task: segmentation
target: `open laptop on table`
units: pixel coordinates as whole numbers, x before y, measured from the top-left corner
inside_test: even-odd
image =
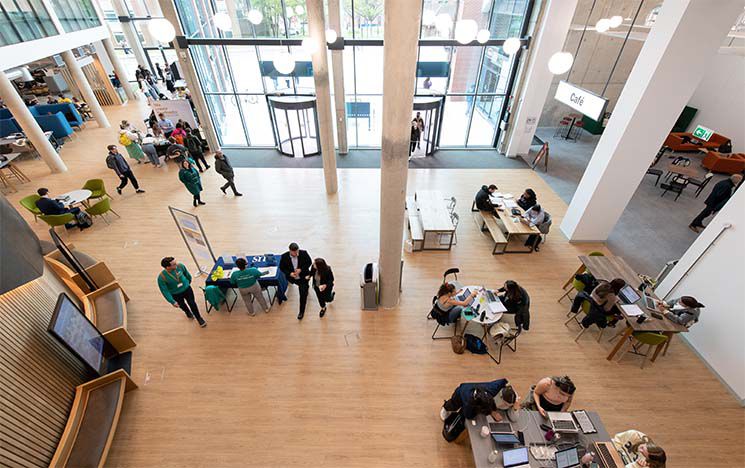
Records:
[[[503,466],[506,468],[530,468],[529,456],[528,447],[521,447],[516,449],[506,450],[502,452],[503,456]]]
[[[578,433],[579,429],[577,426],[571,413],[567,412],[547,412],[548,418],[553,431],[559,433]]]
[[[576,447],[572,447],[563,450],[559,450],[555,452],[555,457],[557,468],[578,468],[581,466],[580,461],[578,450]]]
[[[641,297],[634,288],[627,284],[623,287],[619,293],[619,297],[624,304],[636,304],[642,308],[648,310],[657,318],[662,318],[662,316],[657,310],[657,301],[648,295],[643,290]]]

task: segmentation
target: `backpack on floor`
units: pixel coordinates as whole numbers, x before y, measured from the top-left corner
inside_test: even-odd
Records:
[[[461,410],[450,414],[445,420],[442,432],[443,438],[448,442],[454,442],[465,429],[465,419]]]
[[[93,223],[91,216],[87,213],[83,211],[79,211],[75,216],[77,225],[81,227],[90,227]]]
[[[469,334],[465,334],[466,347],[471,353],[478,354],[487,354],[487,349],[485,343],[479,338],[473,335]]]

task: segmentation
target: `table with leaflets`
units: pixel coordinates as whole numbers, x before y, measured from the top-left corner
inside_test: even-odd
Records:
[[[274,294],[270,296],[270,305],[274,303],[275,299],[281,303],[287,300],[286,293],[288,286],[288,282],[285,276],[279,269],[280,256],[272,254],[254,255],[238,254],[241,256],[227,255],[223,255],[218,258],[210,272],[206,281],[206,285],[212,285],[224,288],[235,289],[231,283],[230,276],[235,266],[236,259],[242,257],[246,259],[248,263],[247,268],[255,267],[261,271],[267,273],[258,280],[262,289],[266,289],[270,288],[274,289]],[[222,268],[223,273],[220,278],[213,280],[213,275],[218,268]]]

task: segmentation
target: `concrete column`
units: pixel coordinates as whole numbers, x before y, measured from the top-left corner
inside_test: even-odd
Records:
[[[13,85],[4,72],[0,71],[0,96],[7,107],[20,126],[22,130],[53,173],[66,172],[67,168],[65,164],[44,134],[44,132],[38,124]]]
[[[198,80],[195,68],[187,48],[181,47],[178,40],[174,40],[172,44],[177,53],[178,61],[183,78],[187,84],[202,128],[205,132],[205,135],[211,150],[216,151],[220,149],[219,141],[216,134],[200,84]],[[174,4],[172,0],[159,0],[160,7],[164,17],[174,26],[177,36],[183,36],[184,34],[176,12]]]
[[[143,48],[138,36],[133,21],[120,21],[123,33],[128,44],[135,56],[137,63],[148,69],[149,69],[148,62]],[[128,10],[125,5],[123,0],[112,0],[112,5],[118,17],[130,17]]]
[[[386,1],[384,17],[384,55],[383,114],[380,185],[380,255],[379,260],[380,284],[380,303],[385,309],[396,306],[399,299],[399,286],[401,278],[401,259],[404,230],[405,201],[407,185],[409,146],[415,82],[417,50],[422,4],[417,1]]]
[[[562,232],[572,241],[604,241],[611,232],[644,176],[646,171],[683,108],[688,102],[732,25],[732,21],[743,9],[743,0],[720,0],[714,9],[709,0],[679,0],[665,3],[635,63],[608,124],[578,187],[561,225]],[[694,56],[697,66],[687,68],[685,73],[681,73],[680,64],[689,62]]]
[[[68,50],[61,53],[63,59],[84,99],[88,105],[99,127],[106,128],[110,127],[108,119],[98,101],[88,81],[78,63],[72,51]]]
[[[507,157],[515,157],[528,154],[537,125],[547,98],[554,75],[548,70],[548,61],[554,53],[562,51],[574,14],[578,0],[547,0],[544,4],[539,23],[536,29],[536,35],[529,49],[529,61],[525,71],[525,81],[517,102],[517,109],[512,124],[511,134],[508,141],[506,153]]]
[[[331,52],[334,92],[334,96],[336,115],[337,141],[338,150],[340,154],[347,154],[348,150],[346,117],[344,75],[343,50],[332,50]],[[335,30],[340,38],[342,35],[342,28],[340,14],[340,0],[328,0],[329,28]]]
[[[105,38],[101,41],[108,57],[116,73],[128,99],[133,100],[138,100],[138,95],[134,91],[126,78],[126,72],[116,53],[115,47],[110,38]]]
[[[323,0],[306,0],[306,6],[309,28],[309,36],[317,45],[316,50],[312,55],[312,62],[317,104],[317,114],[319,125],[319,132],[326,190],[327,194],[333,194],[337,192],[337,178],[336,157],[332,122],[333,118],[331,103],[327,56],[327,50],[325,38],[325,28]]]

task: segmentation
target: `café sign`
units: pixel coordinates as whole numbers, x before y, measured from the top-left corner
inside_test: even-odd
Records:
[[[608,100],[591,92],[562,80],[558,85],[555,96],[555,99],[567,105],[594,120],[600,121],[604,115]]]

